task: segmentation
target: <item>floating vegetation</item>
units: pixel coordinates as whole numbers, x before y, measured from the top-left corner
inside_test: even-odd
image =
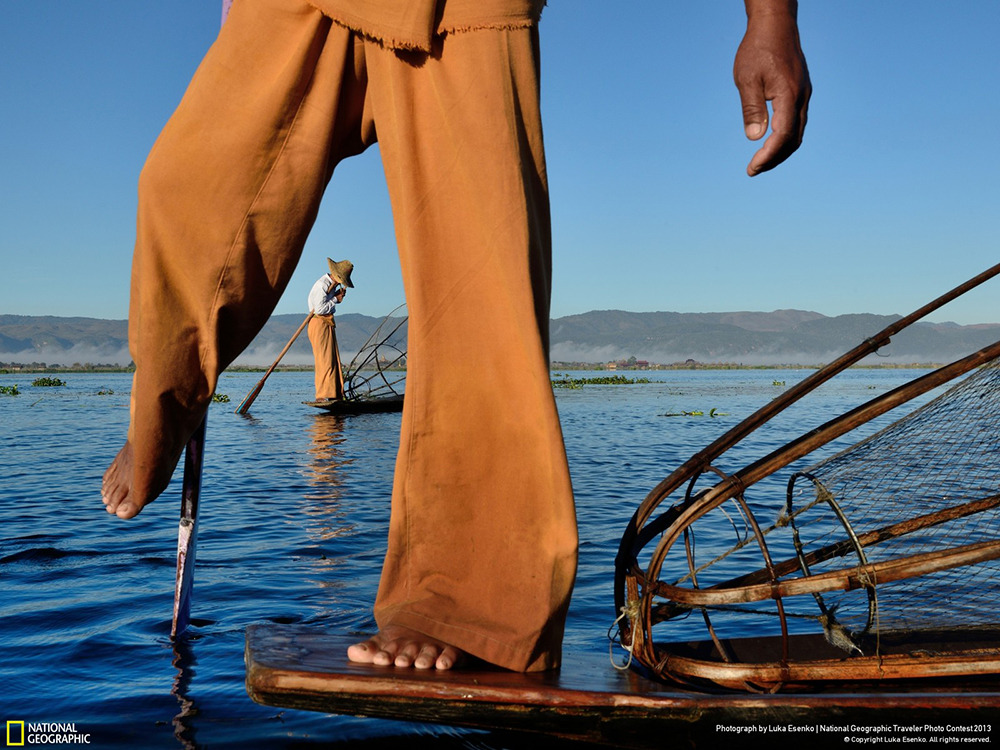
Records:
[[[622,385],[645,384],[653,382],[647,378],[630,378],[620,375],[606,376],[587,378],[575,378],[557,373],[552,380],[553,387],[571,389],[579,389],[586,385]]]
[[[110,389],[102,389],[97,392],[97,395],[113,395],[114,391]]]
[[[66,382],[59,379],[60,378],[46,377],[41,377],[36,379],[32,382],[32,386],[37,387],[46,387],[65,386]]]
[[[213,393],[212,398],[212,402],[217,403],[228,403],[230,400],[229,396],[225,394]]]
[[[18,386],[15,384],[11,386],[0,385],[0,394],[5,395],[10,395],[15,396],[20,394],[20,391],[18,390]]]
[[[775,380],[771,382],[773,386],[784,386],[786,385],[786,381],[782,380],[781,381]]]
[[[660,416],[669,417],[678,417],[682,416],[689,417],[702,417],[707,415],[703,410],[693,411],[669,412]],[[715,408],[711,408],[708,413],[707,416],[713,418],[725,416],[729,416],[729,413],[720,412]]]

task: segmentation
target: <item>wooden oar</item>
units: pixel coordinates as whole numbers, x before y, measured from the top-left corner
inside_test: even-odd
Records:
[[[190,622],[190,610],[196,549],[197,515],[200,492],[207,414],[186,445],[181,508],[178,536],[177,564],[174,605],[171,638],[175,638],[183,634]]]
[[[261,379],[235,410],[236,414],[244,414],[259,394],[263,387],[265,381],[306,326],[315,313],[310,312],[280,353],[274,362]]]

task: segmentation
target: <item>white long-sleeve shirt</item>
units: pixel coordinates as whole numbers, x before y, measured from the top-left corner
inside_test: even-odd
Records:
[[[340,285],[333,281],[329,274],[324,274],[314,284],[308,296],[308,303],[310,311],[317,315],[333,315],[337,303],[335,296],[336,292]]]

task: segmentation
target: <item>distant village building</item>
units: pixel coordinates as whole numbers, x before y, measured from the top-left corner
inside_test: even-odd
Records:
[[[626,369],[650,369],[650,362],[646,360],[638,360],[633,356],[625,360],[609,361],[604,367],[609,370]]]

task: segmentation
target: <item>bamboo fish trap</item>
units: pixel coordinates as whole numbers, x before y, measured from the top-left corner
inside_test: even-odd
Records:
[[[620,642],[633,665],[657,678],[699,688],[722,688],[769,692],[850,681],[888,681],[1000,674],[1000,467],[997,450],[1000,439],[1000,342],[931,372],[831,420],[734,473],[726,474],[713,464],[724,453],[813,389],[889,342],[892,335],[1000,272],[999,264],[892,325],[796,385],[683,464],[648,494],[625,530],[616,561],[615,594]],[[949,388],[923,406],[827,459],[801,469],[816,450],[902,405],[949,383]],[[758,484],[785,468],[790,472],[783,498],[774,496],[775,480]]]

